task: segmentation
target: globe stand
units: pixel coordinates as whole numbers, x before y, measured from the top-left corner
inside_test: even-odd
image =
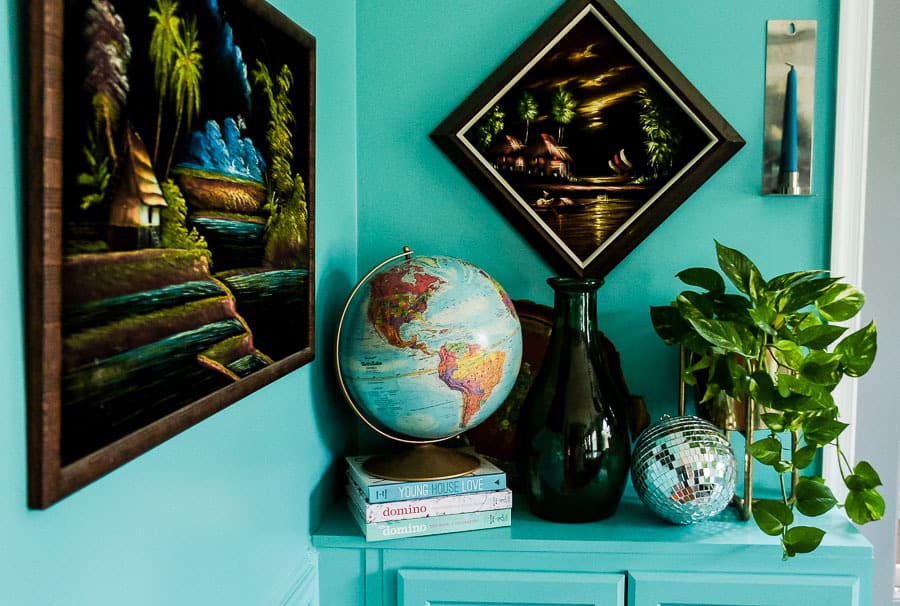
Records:
[[[456,434],[442,436],[403,434],[384,426],[359,406],[351,394],[345,379],[341,361],[345,320],[358,293],[376,274],[389,264],[402,258],[409,262],[412,258],[412,250],[405,246],[402,253],[388,258],[377,265],[360,280],[349,295],[339,319],[335,341],[335,368],[341,392],[347,402],[360,419],[374,431],[389,439],[411,445],[409,449],[400,452],[369,457],[363,465],[364,472],[379,478],[396,481],[425,481],[447,479],[465,476],[474,472],[481,466],[481,460],[476,456],[453,449],[438,446],[434,443],[454,437],[469,427],[459,427]],[[521,356],[521,327],[514,312],[508,315],[507,321],[515,323],[510,325],[510,342],[507,363],[513,368],[518,368]],[[489,292],[499,294],[497,305],[509,303],[505,292],[482,271],[478,271],[472,275],[481,276],[480,280],[488,280]],[[498,389],[493,389],[498,405],[512,387],[511,381],[501,396]],[[404,347],[417,344],[414,336],[410,343],[402,343]],[[456,265],[466,263],[450,258]],[[467,271],[478,270],[474,266]]]
[[[407,450],[383,455],[377,455],[367,459],[363,466],[366,472],[379,478],[398,481],[423,481],[447,479],[464,476],[474,472],[481,464],[475,456],[428,443],[430,444],[418,444]]]

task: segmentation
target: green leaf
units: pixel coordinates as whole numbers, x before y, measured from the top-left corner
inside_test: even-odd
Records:
[[[783,414],[773,413],[762,413],[760,416],[767,427],[773,431],[778,432],[784,431],[785,427],[785,417]]]
[[[877,349],[877,332],[874,320],[865,327],[849,335],[834,347],[834,353],[840,356],[843,372],[852,377],[858,377],[864,375],[870,368],[874,361]]]
[[[741,252],[716,242],[718,262],[721,269],[734,285],[742,292],[752,297],[765,287],[765,282],[755,264]]]
[[[781,373],[776,376],[779,393],[784,397],[787,397],[796,394],[810,396],[814,393],[815,389],[814,384],[800,377],[791,374]]]
[[[702,295],[692,291],[682,291],[671,304],[671,305],[684,320],[687,323],[691,317],[707,318],[712,316],[703,312],[697,305],[697,299]]]
[[[761,500],[754,503],[752,509],[752,515],[759,528],[765,533],[771,536],[776,536],[781,534],[785,527],[793,523],[794,516],[789,507],[781,501],[769,500]]]
[[[809,466],[815,458],[818,451],[818,447],[812,444],[808,444],[798,449],[793,455],[792,460],[795,469],[802,470]]]
[[[702,337],[694,331],[690,324],[686,324],[687,328],[687,332],[680,343],[689,351],[695,354],[702,355],[708,353],[710,350],[710,344]]]
[[[808,347],[810,349],[824,349],[840,337],[847,329],[847,327],[825,324],[808,327],[800,331],[796,338],[797,345]]]
[[[779,393],[782,398],[787,398],[796,393],[801,393],[798,380],[795,376],[788,374],[779,374],[777,377],[776,387]]]
[[[800,413],[819,413],[823,411],[830,411],[833,407],[833,401],[821,401],[815,397],[794,394],[786,398],[782,398],[770,405],[772,407],[785,412]]]
[[[791,557],[799,553],[808,553],[814,551],[820,544],[826,532],[816,527],[802,526],[796,526],[788,530],[783,538],[782,542],[786,556]]]
[[[681,379],[685,384],[693,387],[697,385],[697,379],[695,374],[689,370],[685,370],[681,375]]]
[[[806,329],[815,326],[825,325],[827,322],[820,318],[818,314],[811,312],[801,312],[800,314],[791,314],[791,325],[798,331]]]
[[[804,270],[806,271],[793,272],[782,274],[773,278],[766,283],[766,290],[773,291],[779,291],[790,287],[800,282],[806,281],[824,274],[824,270]]]
[[[778,300],[777,309],[786,313],[791,313],[805,308],[813,304],[837,282],[837,279],[825,277],[810,280],[799,283],[786,290],[784,290]]]
[[[866,489],[862,490],[850,490],[845,503],[845,510],[852,521],[858,524],[863,524],[881,519],[883,517],[885,509],[885,504],[884,500],[878,492],[873,489]]]
[[[709,377],[710,382],[717,384],[723,390],[727,392],[734,392],[735,380],[742,382],[746,372],[744,368],[734,363],[734,356],[730,354],[724,355],[716,355]]]
[[[687,319],[696,332],[714,346],[729,352],[737,353],[746,357],[754,357],[756,352],[756,343],[752,335],[743,327],[727,322],[692,316]]]
[[[749,446],[749,451],[754,458],[763,463],[769,465],[773,465],[777,463],[781,460],[782,450],[782,444],[776,437],[769,437],[764,439],[754,442]]]
[[[818,417],[809,420],[805,425],[804,430],[804,436],[807,442],[815,445],[822,446],[830,443],[836,439],[848,425],[842,422],[828,418],[822,417]]]
[[[805,477],[801,477],[798,482],[794,492],[796,499],[796,505],[799,512],[807,516],[816,516],[821,515],[833,508],[837,502],[831,490],[825,485]]]
[[[709,354],[705,354],[701,356],[692,356],[690,361],[692,362],[686,367],[685,371],[692,373],[710,368],[716,360],[715,356]]]
[[[799,376],[782,373],[776,376],[778,390],[780,395],[789,401],[783,400],[777,403],[778,408],[784,410],[807,411],[827,411],[835,409],[835,405],[830,386],[819,385]],[[796,397],[803,396],[803,398]]]
[[[849,489],[854,490],[874,489],[882,485],[879,475],[871,465],[865,461],[859,461],[853,470],[853,473],[845,477],[845,483]]]
[[[763,405],[768,405],[773,403],[778,396],[772,377],[767,372],[759,370],[751,375],[750,392],[751,396]]]
[[[777,335],[777,331],[774,326],[778,315],[774,309],[767,307],[755,307],[749,311],[749,315],[756,327],[773,336]]]
[[[669,306],[652,306],[650,309],[651,321],[654,328],[659,336],[669,345],[678,344],[682,339],[684,334],[690,330],[689,325],[681,316],[676,308]]]
[[[784,473],[790,471],[793,467],[791,463],[787,461],[782,460],[772,465],[772,466],[776,473]]]
[[[742,295],[714,293],[711,296],[715,310],[715,314],[719,319],[735,321],[746,321],[749,317],[749,311],[752,307],[751,301]]]
[[[682,291],[676,299],[674,305],[681,311],[683,316],[687,319],[692,316],[698,316],[706,318],[713,318],[715,315],[715,305],[712,295],[705,293],[700,293],[693,291]]]
[[[819,385],[832,386],[837,385],[840,381],[842,377],[841,366],[841,355],[820,351],[811,351],[800,366],[799,370],[801,377]]]
[[[804,354],[800,347],[792,341],[788,340],[779,340],[774,343],[770,349],[773,356],[780,365],[793,370],[798,370],[803,362]]]
[[[721,387],[717,384],[712,382],[708,382],[705,389],[702,397],[700,403],[706,403],[711,401],[718,397],[721,392]]]
[[[708,291],[718,293],[724,293],[725,289],[725,282],[721,275],[713,269],[701,267],[686,269],[678,273],[676,277],[686,284],[706,289]]]
[[[816,306],[822,317],[831,322],[839,322],[848,320],[856,315],[865,303],[865,297],[862,291],[851,285],[844,283],[836,283],[816,301]]]

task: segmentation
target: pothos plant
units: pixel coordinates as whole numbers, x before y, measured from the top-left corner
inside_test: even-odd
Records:
[[[846,336],[847,328],[838,324],[854,318],[864,305],[865,295],[857,288],[821,270],[796,271],[765,280],[756,265],[743,253],[715,242],[720,272],[710,268],[689,268],[676,275],[684,283],[699,290],[684,290],[669,306],[651,307],[651,317],[655,330],[666,343],[683,345],[692,355],[683,377],[685,383],[696,386],[698,374],[706,377],[703,403],[724,395],[757,406],[769,436],[751,443],[749,451],[756,460],[775,469],[781,482],[781,499],[753,501],[752,515],[759,528],[767,534],[780,537],[785,558],[817,549],[825,533],[822,529],[797,521],[795,511],[808,518],[822,515],[836,506],[843,507],[849,518],[860,525],[883,517],[885,502],[876,489],[882,483],[875,469],[864,460],[853,465],[841,450],[839,436],[849,426],[840,420],[832,392],[844,377],[858,377],[868,372],[875,358],[877,336],[874,322]],[[821,477],[804,472],[791,492],[787,487],[790,476],[810,467],[819,448],[832,443],[836,448],[840,473],[849,493],[841,504]],[[789,447],[778,437],[787,433],[792,436]],[[725,277],[739,293],[728,293]]]

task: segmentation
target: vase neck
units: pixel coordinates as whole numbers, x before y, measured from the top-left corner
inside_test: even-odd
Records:
[[[602,284],[602,280],[594,278],[550,278],[547,282],[554,290],[554,327],[566,327],[577,330],[589,335],[596,325],[597,307],[597,291]]]

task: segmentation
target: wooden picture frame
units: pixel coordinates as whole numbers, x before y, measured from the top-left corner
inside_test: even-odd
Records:
[[[613,0],[568,0],[432,132],[432,139],[561,273],[603,277],[745,144],[742,138]]]
[[[26,238],[29,507],[45,508],[119,466],[314,358],[315,38],[263,0],[38,0],[29,3],[29,80],[24,119],[28,125]]]

